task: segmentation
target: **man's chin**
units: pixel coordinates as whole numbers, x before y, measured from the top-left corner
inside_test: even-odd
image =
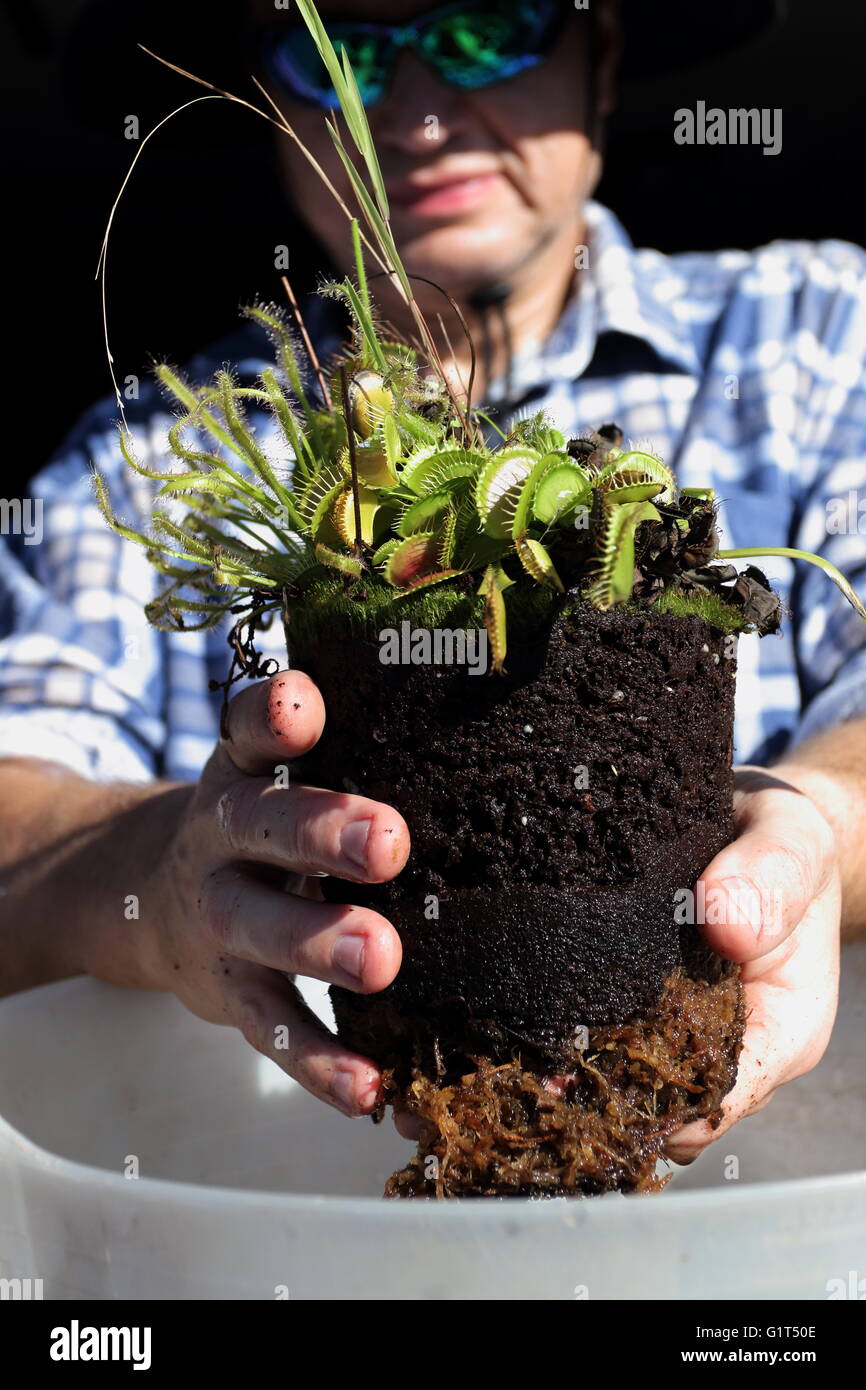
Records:
[[[505,277],[510,267],[521,261],[521,249],[510,243],[506,244],[500,227],[485,234],[482,229],[470,231],[464,226],[441,227],[424,234],[400,238],[399,228],[394,226],[395,240],[408,273],[431,280],[458,298],[470,293],[481,285],[495,282]]]

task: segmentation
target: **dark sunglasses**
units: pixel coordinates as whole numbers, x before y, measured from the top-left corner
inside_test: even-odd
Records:
[[[448,86],[471,92],[510,78],[537,65],[549,54],[561,27],[565,8],[559,0],[478,0],[474,3],[452,3],[401,25],[330,21],[325,26],[338,55],[343,47],[352,65],[365,106],[373,106],[385,96],[397,56],[402,49],[411,49],[427,62]],[[266,31],[262,40],[262,57],[266,73],[295,99],[327,109],[338,106],[337,97],[313,39],[304,25],[275,27]]]

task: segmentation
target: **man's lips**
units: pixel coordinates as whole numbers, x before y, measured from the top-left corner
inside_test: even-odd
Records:
[[[457,175],[434,182],[397,184],[387,188],[389,200],[402,210],[417,216],[427,217],[446,216],[473,209],[489,198],[499,177],[499,173],[492,171],[480,171],[473,174]]]

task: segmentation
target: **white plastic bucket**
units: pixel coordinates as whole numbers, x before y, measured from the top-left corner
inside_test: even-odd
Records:
[[[672,1299],[823,1298],[866,1277],[866,942],[845,952],[842,1006],[828,1054],[817,1071],[783,1089],[764,1112],[739,1126],[675,1178],[662,1196],[635,1198],[382,1202],[384,1179],[409,1151],[389,1122],[349,1121],[311,1098],[232,1032],[197,1020],[170,996],[118,990],[87,980],[69,980],[0,1003],[0,1278],[41,1280],[45,1299],[183,1298]],[[309,995],[322,1008],[323,990]]]

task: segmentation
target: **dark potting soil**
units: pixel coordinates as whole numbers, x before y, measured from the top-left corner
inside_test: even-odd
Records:
[[[690,890],[709,861],[732,837],[732,740],[735,669],[731,639],[702,619],[616,609],[603,613],[582,602],[537,640],[509,651],[506,676],[472,676],[462,667],[381,665],[379,643],[323,629],[314,645],[292,657],[320,685],[329,715],[324,736],[298,770],[305,780],[387,801],[402,811],[412,834],[411,860],[394,882],[368,887],[326,879],[327,898],[370,904],[393,922],[403,938],[404,962],[395,983],[374,997],[331,988],[340,1037],[387,1068],[391,1100],[416,1112],[423,1123],[419,1156],[437,1157],[439,1177],[429,1181],[416,1164],[391,1180],[394,1193],[594,1191],[647,1186],[665,1135],[686,1116],[714,1115],[734,1080],[743,1024],[737,971],[707,951],[695,927],[675,924],[676,890]],[[571,1078],[560,1101],[541,1085],[552,1071]]]

